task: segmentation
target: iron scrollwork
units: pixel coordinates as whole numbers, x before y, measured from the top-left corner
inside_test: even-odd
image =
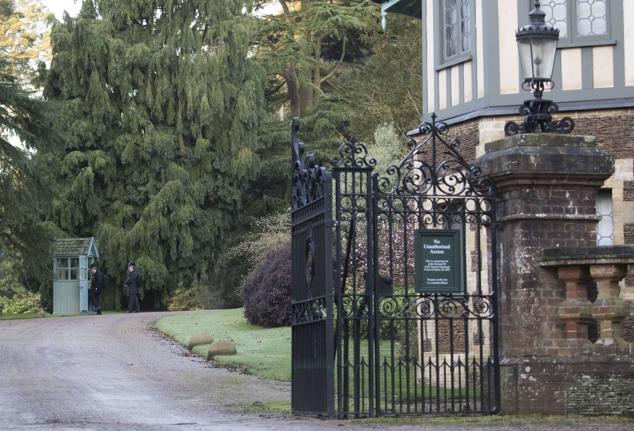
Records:
[[[448,137],[449,126],[444,122],[436,120],[436,115],[432,114],[432,121],[421,124],[418,130],[421,141],[411,140],[409,153],[398,163],[388,167],[384,176],[377,176],[379,192],[386,194],[443,196],[491,196],[493,192],[493,183],[486,177],[482,176],[479,167],[466,161],[459,152],[460,143],[459,139]]]
[[[379,309],[382,318],[393,319],[401,319],[411,315],[423,320],[430,320],[435,318],[446,319],[463,319],[486,320],[493,319],[495,314],[491,296],[480,295],[456,296],[434,295],[410,296],[396,295],[379,299]]]
[[[325,185],[330,179],[331,174],[321,165],[317,161],[313,153],[305,154],[305,144],[298,139],[299,119],[293,119],[292,132],[293,165],[291,199],[291,208],[295,210],[311,203],[323,197],[325,192]]]
[[[292,325],[295,325],[320,321],[326,319],[327,315],[327,309],[326,298],[321,297],[310,300],[291,304],[291,321]]]
[[[349,169],[353,168],[373,170],[377,165],[377,161],[373,158],[369,158],[367,147],[356,139],[351,140],[346,142],[339,147],[339,157],[333,160],[332,163],[335,168],[344,168]]]
[[[552,81],[534,81],[523,83],[524,90],[532,90],[535,98],[530,100],[526,100],[520,108],[519,112],[524,118],[523,123],[518,123],[511,121],[507,122],[504,129],[506,136],[510,136],[527,133],[536,133],[540,132],[547,133],[569,134],[574,130],[575,124],[574,120],[569,117],[565,117],[559,120],[553,120],[552,115],[560,111],[558,104],[550,100],[543,99],[543,94],[546,87],[551,89],[555,86]]]

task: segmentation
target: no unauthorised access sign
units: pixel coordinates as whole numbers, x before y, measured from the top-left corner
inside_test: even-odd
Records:
[[[459,294],[463,292],[463,268],[464,264],[461,235],[461,230],[417,230],[415,236],[415,287],[417,293],[446,293]]]

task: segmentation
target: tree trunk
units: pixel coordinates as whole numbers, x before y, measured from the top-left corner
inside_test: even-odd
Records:
[[[313,101],[312,99],[313,104],[317,104],[320,98],[321,78],[321,47],[322,37],[318,37],[314,45],[314,58],[315,66],[313,72],[313,89]]]
[[[313,101],[314,89],[312,85],[313,79],[314,68],[319,67],[319,63],[313,65],[313,68],[306,71],[301,72],[300,86],[301,106],[301,111],[304,115],[313,107]],[[312,51],[312,35],[310,30],[305,30],[304,37],[306,44]]]
[[[295,69],[292,65],[289,65],[285,71],[284,76],[287,86],[288,94],[290,102],[291,110],[291,118],[296,118],[294,117],[300,118],[302,113],[301,105],[301,101],[299,88],[297,76]]]

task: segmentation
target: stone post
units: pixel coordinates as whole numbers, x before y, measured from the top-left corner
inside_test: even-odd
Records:
[[[569,340],[577,340],[577,344],[584,344],[588,342],[588,327],[591,317],[591,303],[588,299],[588,291],[587,286],[589,279],[588,270],[582,266],[562,266],[557,269],[558,278],[563,281],[566,289],[565,295],[565,299],[560,306],[558,315],[565,325],[565,337]],[[570,351],[567,353],[571,354],[574,352]]]
[[[486,154],[477,160],[484,173],[495,181],[499,198],[497,219],[500,229],[498,233],[500,276],[499,314],[502,356],[517,357],[528,353],[540,356],[558,354],[565,345],[565,328],[558,315],[558,309],[566,297],[566,288],[558,279],[556,271],[546,271],[539,268],[543,249],[563,247],[587,247],[596,245],[596,226],[599,219],[596,213],[597,192],[613,171],[613,159],[605,152],[598,149],[594,137],[542,134],[527,134],[514,136],[487,144],[485,148]]]
[[[485,145],[485,154],[476,161],[484,173],[495,181],[498,194],[498,246],[500,353],[502,364],[502,412],[563,413],[568,412],[563,395],[552,385],[564,379],[559,368],[564,358],[571,358],[571,350],[579,347],[579,337],[585,336],[584,320],[588,317],[587,302],[581,298],[586,292],[579,284],[585,275],[572,269],[557,273],[556,269],[540,268],[542,251],[547,248],[596,246],[596,200],[598,190],[613,171],[613,160],[607,153],[597,148],[594,137],[545,134],[531,134],[510,137]]]
[[[614,264],[610,265],[595,265],[590,265],[590,274],[597,284],[597,289],[598,293],[596,301],[592,304],[591,311],[592,317],[598,321],[600,339],[599,343],[606,345],[610,345],[621,340],[621,322],[627,315],[625,302],[620,297],[620,293],[619,282],[624,279],[627,273],[627,266]]]

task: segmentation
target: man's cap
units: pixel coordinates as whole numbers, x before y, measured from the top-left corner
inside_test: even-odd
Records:
[[[97,268],[97,264],[95,263],[91,263],[90,266],[90,268]]]
[[[128,263],[128,266],[136,267],[136,265],[134,261],[132,260],[131,259]]]

